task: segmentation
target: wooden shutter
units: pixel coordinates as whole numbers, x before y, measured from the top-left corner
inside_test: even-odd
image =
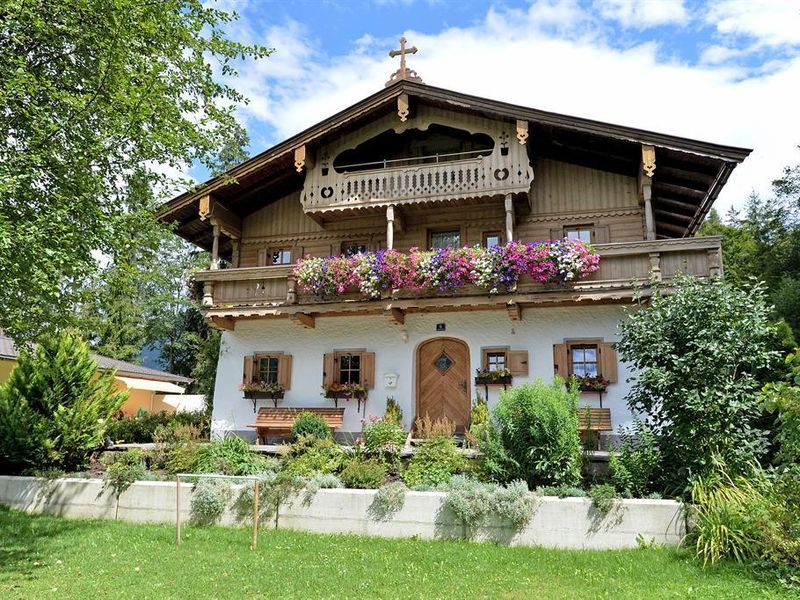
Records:
[[[278,383],[286,390],[290,389],[291,385],[292,355],[283,354],[278,357]]]
[[[609,226],[605,225],[606,226],[598,226],[594,228],[594,243],[606,243],[610,242],[610,235]]]
[[[244,357],[243,374],[242,383],[250,383],[253,381],[254,369],[254,357],[251,355]]]
[[[261,267],[268,266],[268,251],[266,248],[258,249],[258,266]]]
[[[568,344],[553,344],[554,374],[559,376],[566,381],[569,377],[569,355]]]
[[[616,383],[618,380],[618,372],[617,355],[612,343],[605,342],[600,344],[599,343],[600,357],[600,375],[608,380],[612,383]]]
[[[338,381],[338,372],[336,366],[335,353],[325,353],[323,357],[323,386],[330,386]]]
[[[512,376],[528,376],[529,372],[528,351],[526,350],[515,350],[506,352],[508,368]]]
[[[564,231],[562,226],[558,228],[551,228],[550,231],[550,239],[553,240],[558,240],[563,239],[564,235]]]
[[[375,352],[361,352],[361,383],[370,389],[375,387]]]

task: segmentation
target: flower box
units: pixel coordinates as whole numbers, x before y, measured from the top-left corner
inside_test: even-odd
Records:
[[[510,385],[513,380],[513,376],[509,375],[499,377],[485,376],[475,376],[475,385]]]
[[[278,391],[249,390],[248,390],[243,392],[245,398],[254,400],[265,399],[276,400],[284,398],[285,392],[284,390]]]

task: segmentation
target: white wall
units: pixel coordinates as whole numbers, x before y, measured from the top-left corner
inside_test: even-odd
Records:
[[[406,428],[410,428],[415,408],[415,353],[420,343],[433,337],[444,336],[462,339],[470,346],[472,374],[480,365],[482,347],[509,346],[513,349],[526,349],[529,354],[530,378],[514,377],[515,385],[538,378],[549,380],[554,376],[552,344],[575,338],[602,338],[608,341],[617,340],[617,325],[622,317],[622,307],[613,305],[524,309],[521,321],[511,321],[505,311],[484,311],[429,314],[406,314],[404,326],[394,325],[384,316],[364,316],[317,318],[315,329],[305,329],[284,319],[237,321],[235,331],[224,331],[216,380],[213,419],[226,421],[232,430],[246,431],[255,418],[252,401],[245,399],[238,388],[242,380],[243,357],[260,351],[282,351],[293,355],[292,384],[280,406],[332,407],[334,402],[321,396],[323,353],[335,350],[362,348],[376,353],[376,385],[369,395],[366,414],[383,415],[387,396],[393,396],[403,409]],[[625,380],[629,374],[625,366],[620,363],[618,383],[612,384],[603,397],[603,406],[610,407],[615,428],[630,422],[631,416],[623,401],[629,387]],[[357,432],[362,429],[355,401],[347,403],[342,431]],[[385,389],[383,377],[387,372],[399,375],[396,389]],[[582,393],[581,405],[599,406],[597,393]],[[499,388],[490,388],[489,407],[498,399]],[[446,332],[436,332],[438,323],[446,324]],[[473,399],[475,391],[472,376],[470,386]],[[259,401],[259,405],[271,405],[271,401]]]

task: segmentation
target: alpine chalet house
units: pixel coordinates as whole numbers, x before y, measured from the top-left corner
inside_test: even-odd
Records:
[[[647,295],[652,280],[667,280],[680,273],[709,277],[722,275],[720,237],[693,237],[730,174],[750,151],[517,106],[425,85],[405,63],[407,49],[401,40],[401,67],[381,91],[334,115],[163,206],[159,218],[176,224],[177,234],[212,253],[210,268],[196,275],[204,284],[205,317],[223,333],[215,390],[214,428],[247,437],[264,439],[286,431],[299,407],[319,408],[341,437],[359,434],[363,416],[382,415],[390,398],[401,406],[408,430],[417,416],[448,417],[462,430],[469,425],[470,408],[479,396],[494,404],[503,388],[556,375],[581,378],[581,404],[603,410],[582,413],[582,426],[608,434],[632,420],[624,401],[629,370],[619,362],[612,344],[624,309],[637,294]]]

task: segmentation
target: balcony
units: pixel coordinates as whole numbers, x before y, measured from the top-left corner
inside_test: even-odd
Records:
[[[287,266],[208,270],[197,273],[197,279],[205,283],[204,304],[208,318],[224,318],[336,313],[380,313],[390,309],[418,311],[493,309],[511,306],[524,306],[593,301],[629,301],[639,289],[646,295],[650,279],[668,280],[680,274],[702,277],[722,275],[721,238],[714,236],[666,240],[600,244],[595,246],[601,257],[598,271],[583,279],[563,286],[520,281],[515,292],[490,296],[485,291],[468,286],[448,295],[400,290],[385,299],[368,300],[357,294],[345,294],[329,300],[321,300],[315,296],[298,293],[291,268]]]
[[[312,214],[364,208],[498,196],[528,192],[533,176],[525,148],[519,144],[512,144],[508,147],[468,152],[453,153],[344,165],[335,169],[324,166],[315,166],[306,176],[301,201],[304,211]]]

